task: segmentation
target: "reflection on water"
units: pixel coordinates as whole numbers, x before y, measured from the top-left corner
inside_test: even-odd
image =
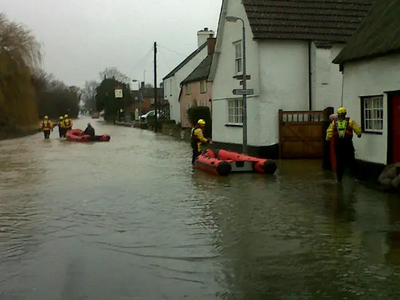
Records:
[[[397,196],[379,193],[347,177],[343,184],[336,184],[331,173],[322,171],[320,161],[279,161],[276,175],[241,174],[219,177],[192,168],[190,164],[190,148],[186,143],[147,131],[106,125],[99,121],[95,122],[96,132],[111,134],[111,143],[76,144],[60,141],[54,133],[50,141],[43,141],[41,134],[21,139],[0,142],[0,274],[7,274],[0,281],[0,299],[266,299],[392,299],[400,297],[398,286],[400,270],[400,200]],[[75,122],[83,127],[89,120],[82,119]]]

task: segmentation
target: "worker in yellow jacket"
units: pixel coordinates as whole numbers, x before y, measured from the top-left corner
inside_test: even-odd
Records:
[[[62,116],[60,116],[58,121],[57,124],[57,125],[59,129],[59,138],[62,138],[64,135],[64,117]]]
[[[329,141],[332,137],[334,140],[334,146],[336,157],[336,170],[337,180],[341,183],[346,166],[354,167],[355,157],[355,151],[352,139],[353,139],[353,131],[359,139],[361,136],[361,129],[359,125],[355,123],[353,119],[346,117],[347,112],[345,107],[339,107],[337,111],[337,115],[336,119],[332,122],[327,130],[326,135],[326,140]]]
[[[73,123],[72,119],[66,114],[64,117],[64,137],[66,133],[66,132],[72,129]]]
[[[53,131],[53,124],[51,120],[48,119],[50,118],[46,115],[40,125],[40,127],[42,130],[44,134],[44,138],[47,139],[49,139],[50,135],[50,131]]]
[[[213,142],[210,140],[204,137],[204,132],[206,123],[203,119],[199,119],[196,126],[192,129],[191,134],[191,144],[193,152],[192,159],[192,163],[193,165],[197,157],[201,154],[202,150],[202,146]]]

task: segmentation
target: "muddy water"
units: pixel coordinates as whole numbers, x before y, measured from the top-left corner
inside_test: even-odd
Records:
[[[107,133],[113,137],[109,143],[78,144],[59,140],[55,131],[47,142],[40,134],[24,138],[0,142],[0,299],[96,299],[388,299],[400,299],[400,197],[379,193],[349,178],[341,185],[336,185],[330,172],[322,172],[318,161],[279,161],[277,175],[240,174],[222,178],[190,168],[190,146],[173,138],[135,129],[106,125],[99,121],[92,121],[98,134]],[[76,120],[76,127],[83,128],[89,119]]]

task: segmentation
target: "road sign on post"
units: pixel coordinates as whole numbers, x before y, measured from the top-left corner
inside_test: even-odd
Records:
[[[123,98],[123,91],[121,86],[117,86],[115,89],[115,98]]]
[[[252,95],[254,94],[254,90],[252,89],[235,89],[232,91],[233,95]]]

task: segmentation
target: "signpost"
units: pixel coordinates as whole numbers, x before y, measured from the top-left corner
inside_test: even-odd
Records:
[[[123,92],[122,87],[118,85],[119,86],[115,87],[115,98],[118,99],[123,98]]]
[[[232,93],[234,94],[232,95],[253,95],[254,93],[254,89],[233,89]]]

